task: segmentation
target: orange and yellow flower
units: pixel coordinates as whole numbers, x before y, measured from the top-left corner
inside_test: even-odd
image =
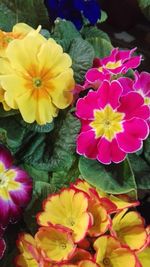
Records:
[[[122,244],[127,245],[132,249],[134,250],[138,250],[140,249],[146,244],[147,240],[147,232],[144,226],[143,218],[137,212],[133,211],[131,211],[127,212],[127,209],[124,209],[124,210],[115,215],[112,221],[112,233],[119,239]]]
[[[92,221],[91,214],[89,214],[87,210],[88,208],[88,197],[82,192],[80,192],[74,189],[63,189],[60,194],[55,194],[49,197],[48,198],[44,203],[43,207],[44,211],[38,214],[37,217],[37,221],[39,225],[44,226],[49,226],[50,223],[54,225],[61,225],[70,229],[73,231],[73,237],[75,242],[78,242],[83,239],[88,229],[91,225]]]
[[[24,23],[18,23],[13,27],[12,32],[7,32],[0,30],[0,57],[5,57],[6,55],[6,50],[10,42],[15,39],[21,39],[25,37],[29,32],[34,30],[33,28],[28,25]]]
[[[96,251],[95,259],[98,266],[103,267],[128,267],[130,262],[130,267],[135,267],[136,265],[136,258],[133,252],[129,249],[121,246],[120,242],[118,240],[111,236],[101,236],[103,237],[99,237],[94,243],[94,247]]]
[[[56,43],[53,39],[46,40],[38,31],[31,31],[21,40],[17,39],[13,40],[8,46],[5,53],[7,58],[0,58],[0,68],[2,72],[0,76],[0,82],[1,86],[5,92],[4,95],[4,99],[6,103],[10,108],[19,110],[24,120],[29,123],[36,122],[41,125],[51,122],[58,114],[58,109],[63,109],[70,105],[72,98],[72,90],[74,86],[73,71],[71,67],[72,62],[70,56],[63,52],[62,47]]]

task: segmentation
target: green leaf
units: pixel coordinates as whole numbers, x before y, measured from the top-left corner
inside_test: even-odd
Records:
[[[74,116],[69,112],[68,112],[65,118],[62,115],[62,121],[58,120],[57,123],[58,123],[58,127],[56,132],[54,132],[52,139],[52,141],[55,134],[55,140],[53,153],[49,161],[50,172],[51,171],[55,172],[60,171],[68,171],[72,165],[74,160],[74,156],[76,147],[76,137],[79,132],[80,128],[80,121]]]
[[[85,180],[94,186],[103,190],[108,193],[117,194],[127,193],[133,191],[137,192],[136,191],[136,185],[134,176],[128,160],[126,160],[119,164],[112,164],[109,166],[104,165],[95,160],[91,160],[83,157],[81,157],[79,161],[79,169],[82,176]]]
[[[150,1],[148,0],[138,0],[139,6],[140,7],[142,12],[149,21],[150,19]]]
[[[145,158],[150,165],[150,135],[144,143],[144,154]]]
[[[5,111],[2,106],[1,104],[0,109],[0,117],[5,117],[12,116],[18,114],[18,110],[12,109],[9,111]]]
[[[34,182],[39,181],[48,182],[49,180],[49,176],[48,172],[37,168],[35,168],[32,166],[28,164],[24,164],[23,167],[27,172],[31,178],[32,178]]]
[[[106,12],[102,10],[101,11],[101,17],[98,21],[98,23],[102,23],[106,21],[108,17]]]
[[[56,41],[58,43],[62,46],[64,51],[67,52],[68,52],[70,45],[73,39],[77,37],[81,37],[80,33],[77,30],[74,25],[74,24],[69,21],[58,19],[55,22],[54,32],[53,32],[52,36]]]
[[[130,154],[132,155],[129,155],[130,162],[134,173],[137,186],[138,189],[150,189],[150,166],[140,157],[135,154]]]
[[[33,27],[38,27],[36,26],[41,25],[45,28],[49,27],[49,19],[48,15],[47,10],[44,4],[44,0],[28,0],[24,1],[20,0],[1,0],[1,3],[6,6],[5,7],[6,12],[5,17],[3,20],[4,28],[3,26],[4,30],[10,30],[11,30],[12,26],[13,25],[18,22],[24,22],[32,26]],[[9,27],[8,22],[6,22],[10,20],[10,25]],[[7,11],[6,9],[7,7]]]
[[[31,123],[27,123],[21,119],[22,120],[19,120],[22,126],[23,126],[29,130],[32,131],[42,133],[47,133],[53,130],[54,126],[54,122],[48,123],[47,123],[44,125],[40,125],[35,122],[30,124]]]
[[[108,41],[111,42],[110,38],[109,38],[108,34],[101,30],[96,27],[90,26],[92,27],[84,27],[81,31],[82,36],[83,38],[88,40],[90,38],[94,38],[99,37]]]
[[[32,234],[36,234],[35,233],[37,230],[38,226],[36,222],[36,217],[37,213],[41,211],[42,209],[42,204],[43,200],[47,198],[48,195],[54,192],[54,191],[51,185],[48,183],[41,181],[37,181],[36,183],[35,181],[33,196],[31,201],[28,207],[24,213],[24,220],[28,228]]]
[[[5,145],[10,149],[12,153],[14,153],[19,149],[22,144],[26,133],[26,129],[20,126],[20,124],[16,121],[15,116],[10,116],[6,118],[0,118],[0,142],[1,142]]]
[[[87,41],[82,39],[83,38],[75,38],[72,42],[70,48],[69,53],[72,59],[72,67],[74,71],[74,76],[76,83],[81,83],[84,81],[84,77],[88,69],[92,67],[94,56],[94,51],[92,47]]]
[[[72,166],[69,171],[63,171],[53,172],[52,176],[50,180],[50,182],[51,186],[55,188],[55,191],[57,191],[62,188],[67,187],[71,184],[70,183],[76,182],[75,181],[79,176],[80,175],[78,167],[78,158],[73,162]]]
[[[95,53],[95,57],[99,57],[102,58],[108,56],[113,48],[112,44],[107,40],[103,38],[99,37],[92,37],[90,38],[91,37],[87,38],[87,41],[93,46]]]
[[[11,31],[13,26],[16,22],[16,16],[15,12],[14,12],[7,7],[6,4],[5,4],[1,2],[0,5],[0,29],[4,30],[5,31]]]

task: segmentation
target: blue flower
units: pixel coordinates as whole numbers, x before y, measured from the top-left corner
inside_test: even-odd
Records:
[[[97,0],[45,0],[44,2],[48,10],[51,22],[55,22],[53,21],[58,17],[68,20],[72,21],[75,24],[76,28],[80,30],[83,24],[83,16],[88,19],[91,24],[94,25],[100,17],[101,9],[100,10],[100,5]]]

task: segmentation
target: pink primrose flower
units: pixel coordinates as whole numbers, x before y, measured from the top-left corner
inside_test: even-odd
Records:
[[[86,157],[97,160],[104,164],[110,164],[111,162],[118,163],[124,160],[127,153],[132,153],[141,149],[144,139],[146,139],[149,133],[149,129],[147,124],[147,120],[150,114],[148,106],[144,104],[144,99],[140,94],[131,91],[127,94],[122,96],[123,89],[120,83],[116,80],[109,82],[105,80],[101,86],[99,87],[97,91],[90,91],[85,97],[78,100],[76,107],[76,114],[78,118],[80,118],[82,124],[81,131],[77,138],[77,153]]]
[[[28,177],[27,173],[19,168],[12,165],[13,159],[10,153],[7,149],[2,146],[0,146],[0,208],[0,226],[4,228],[5,227],[6,227],[9,222],[13,223],[17,221],[19,218],[21,214],[22,210],[22,208],[27,207],[26,206],[30,200],[32,192],[32,182],[30,178]]]
[[[108,56],[102,59],[98,58],[95,59],[93,63],[93,68],[87,71],[86,76],[86,81],[89,83],[94,84],[94,86],[98,88],[104,80],[110,80],[111,76],[121,74],[125,74],[129,69],[133,69],[138,67],[140,65],[141,61],[141,56],[133,56],[133,52],[137,49],[135,48],[131,50],[119,50],[118,48],[114,48],[111,52],[112,53]]]

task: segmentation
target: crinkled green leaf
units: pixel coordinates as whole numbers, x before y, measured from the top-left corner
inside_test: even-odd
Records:
[[[14,153],[19,149],[23,142],[24,138],[26,134],[26,129],[20,126],[20,125],[15,118],[15,116],[10,116],[6,118],[0,118],[0,142],[7,146],[11,151],[13,153]]]
[[[31,123],[26,123],[25,121],[21,120],[20,119],[20,123],[26,128],[31,131],[42,133],[47,133],[53,130],[54,126],[54,122],[48,123],[47,123],[44,125],[40,125],[35,122],[30,124]]]
[[[108,56],[113,48],[112,43],[107,40],[103,38],[99,37],[92,37],[90,38],[91,37],[87,38],[87,41],[93,46],[95,53],[95,57],[99,57],[102,58]]]
[[[27,172],[31,178],[32,178],[34,182],[39,181],[48,182],[49,180],[49,176],[48,172],[44,170],[40,170],[39,168],[35,168],[32,166],[28,164],[24,164],[23,167]]]
[[[47,198],[48,195],[54,192],[54,190],[50,184],[42,181],[36,181],[34,185],[34,190],[32,200],[29,205],[25,212],[24,213],[24,220],[28,228],[31,232],[34,235],[37,230],[38,226],[36,222],[36,216],[38,212],[42,211],[42,204],[43,200]]]
[[[87,41],[82,39],[83,38],[75,38],[72,42],[70,48],[69,53],[72,59],[72,67],[74,71],[74,76],[76,83],[81,83],[84,81],[84,77],[88,69],[92,67],[94,56],[94,52],[93,48]]]
[[[77,30],[74,25],[74,24],[69,21],[63,20],[61,19],[57,19],[55,23],[54,32],[53,30],[52,38],[54,38],[57,42],[58,43],[62,46],[64,51],[67,52],[68,52],[70,45],[73,39],[77,37],[81,37],[80,33]]]
[[[101,17],[98,21],[98,23],[102,23],[106,21],[108,17],[107,13],[105,11],[101,10]]]
[[[134,176],[130,165],[128,160],[126,160],[119,164],[112,164],[109,166],[104,165],[99,162],[95,160],[91,160],[83,157],[81,157],[79,161],[79,169],[82,176],[85,180],[94,186],[103,190],[108,193],[117,194],[127,193],[133,191],[137,192],[136,191],[136,185]]]
[[[101,30],[96,27],[91,26],[89,27],[84,27],[81,31],[82,37],[85,39],[94,38],[99,37],[108,41],[111,42],[110,38],[109,38],[108,34]]]
[[[0,29],[4,30],[5,31],[11,31],[12,29],[12,28],[16,22],[16,16],[15,12],[8,8],[6,4],[2,3],[2,0],[0,2]]]
[[[5,5],[5,16],[2,21],[4,26],[3,29],[6,30],[11,30],[12,27],[15,23],[20,22],[24,22],[32,26],[33,27],[38,27],[36,26],[41,25],[45,28],[49,27],[49,19],[48,15],[47,10],[44,4],[44,0],[28,0],[24,1],[20,0],[1,0],[1,4],[0,5]],[[8,24],[8,23],[10,19],[10,28]],[[1,18],[0,20],[1,22]]]
[[[50,182],[51,186],[55,188],[55,191],[57,191],[62,188],[67,187],[72,183],[78,178],[80,173],[79,174],[78,163],[78,159],[76,159],[73,163],[69,171],[61,171],[53,172],[52,176],[50,180]]]
[[[134,173],[137,186],[138,189],[150,189],[150,166],[140,157],[135,154],[130,154],[132,155],[129,155],[130,162]]]
[[[2,106],[1,104],[0,109],[0,117],[5,117],[12,116],[18,114],[18,110],[12,109],[9,111],[5,111]]]

